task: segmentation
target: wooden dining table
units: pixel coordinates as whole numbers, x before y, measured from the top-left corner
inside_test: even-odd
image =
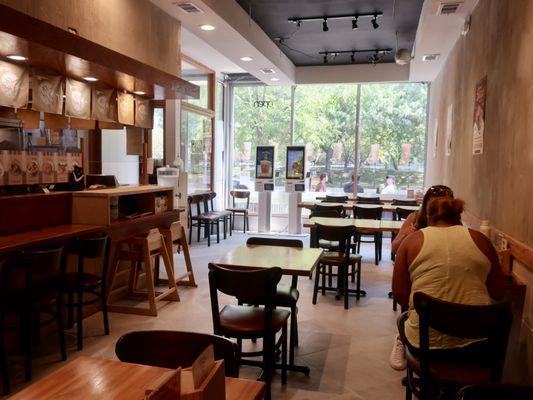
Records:
[[[354,226],[358,229],[362,229],[366,231],[385,232],[398,232],[405,221],[382,220],[364,219],[342,218],[318,217],[312,217],[304,225],[304,227],[312,228],[317,224],[336,227],[347,226]]]
[[[72,361],[11,397],[14,400],[114,400],[145,400],[145,390],[163,375],[169,373],[170,369],[81,356]],[[226,400],[258,400],[263,399],[264,388],[265,384],[261,382],[237,378],[225,377]]]
[[[344,210],[351,211],[355,205],[356,206],[361,208],[372,209],[381,207],[383,211],[390,212],[394,212],[398,208],[406,209],[412,211],[418,211],[420,207],[418,206],[397,205],[393,205],[389,203],[385,204],[374,204],[358,203],[351,201],[344,203],[325,202],[317,201],[298,202],[298,208],[304,208],[312,210],[316,205],[327,207],[335,207],[342,206]]]

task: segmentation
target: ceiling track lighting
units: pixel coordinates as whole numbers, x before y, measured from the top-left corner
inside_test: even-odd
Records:
[[[371,13],[357,13],[340,15],[332,16],[308,17],[297,17],[288,19],[288,22],[294,23],[299,28],[303,22],[314,21],[322,21],[323,29],[324,33],[325,32],[329,31],[328,21],[334,20],[349,19],[352,21],[352,30],[357,30],[358,26],[359,18],[371,18],[371,22],[374,29],[378,29],[379,25],[377,21],[378,17],[382,17],[384,12],[373,12]]]
[[[391,48],[378,48],[376,49],[371,49],[349,50],[327,51],[319,52],[320,55],[323,55],[324,63],[327,64],[329,60],[327,56],[332,55],[335,57],[342,54],[350,54],[351,63],[355,63],[355,55],[358,53],[375,53],[369,57],[369,62],[374,65],[382,60],[384,55],[389,53],[394,50]]]

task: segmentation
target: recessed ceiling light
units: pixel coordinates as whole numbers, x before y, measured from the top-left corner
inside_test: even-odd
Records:
[[[28,58],[20,55],[7,55],[7,58],[16,61],[24,61]]]
[[[269,79],[272,81],[279,81],[279,78],[274,78],[276,77]]]
[[[86,76],[88,77],[84,77],[83,79],[89,82],[94,82],[98,81],[98,79],[94,77],[90,76]]]
[[[200,25],[200,29],[204,30],[205,31],[211,31],[215,29],[216,28],[212,25],[208,24],[202,24],[204,25]]]
[[[247,62],[253,61],[253,58],[246,56],[239,59],[242,61]]]
[[[143,91],[134,91],[134,94],[139,95],[144,95],[147,94]]]

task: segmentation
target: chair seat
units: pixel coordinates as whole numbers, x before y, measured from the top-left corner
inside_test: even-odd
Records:
[[[86,273],[81,274],[81,279],[78,278],[80,274],[73,272],[65,274],[65,280],[64,284],[67,289],[72,289],[78,288],[81,283],[82,288],[89,289],[95,288],[101,285],[102,281],[101,277],[92,274]]]
[[[231,216],[231,212],[227,211],[210,211],[204,214],[206,215],[213,218],[222,218]]]
[[[330,252],[323,253],[320,259],[320,263],[330,265],[341,265],[345,263],[346,259],[345,254],[337,252]],[[358,254],[349,254],[349,265],[357,264],[362,258],[362,256]]]
[[[226,210],[231,212],[240,213],[248,213],[249,210],[244,208],[240,208],[236,207],[238,208],[227,208]]]
[[[337,241],[332,241],[321,239],[319,239],[318,244],[320,248],[329,249],[334,249],[339,247],[339,242]]]
[[[446,385],[457,386],[464,386],[472,384],[491,383],[491,368],[484,366],[483,360],[476,360],[469,358],[462,361],[431,360],[429,371],[431,378]],[[406,345],[406,360],[416,374],[420,374],[420,361],[418,357],[411,352]]]
[[[263,335],[265,318],[265,310],[261,307],[246,306],[226,305],[220,312],[220,323],[223,333],[233,337],[259,337]],[[290,315],[290,312],[286,310],[274,309],[272,315],[272,333],[278,332],[286,322]]]
[[[299,291],[295,288],[289,285],[281,284],[277,284],[277,291],[275,301],[276,306],[285,307],[291,307],[295,305],[299,298]]]

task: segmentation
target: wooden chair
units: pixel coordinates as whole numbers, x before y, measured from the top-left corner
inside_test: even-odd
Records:
[[[197,287],[192,266],[185,230],[180,222],[173,222],[168,229],[160,229],[160,231],[164,237],[167,250],[173,270],[175,271],[174,257],[173,256],[174,252],[178,253],[183,252],[184,259],[187,272],[186,273],[175,278],[176,285],[181,286],[186,286]],[[155,263],[155,284],[157,287],[160,283],[167,284],[169,279],[162,279],[159,277],[160,263],[160,258],[156,256]]]
[[[83,307],[95,303],[101,303],[105,335],[109,335],[109,323],[106,297],[107,293],[106,285],[109,262],[110,242],[110,238],[106,235],[99,234],[94,236],[78,238],[71,242],[67,249],[68,253],[76,255],[77,259],[77,271],[73,272],[62,271],[60,292],[67,294],[68,301],[64,304],[67,308],[67,325],[70,329],[73,325],[73,310],[77,309],[77,349],[82,351],[83,345]],[[88,259],[102,259],[102,271],[101,275],[84,272],[84,262]],[[88,296],[91,298],[84,301],[84,296]],[[74,301],[74,295],[76,295],[76,301]]]
[[[400,207],[396,207],[395,211],[393,213],[393,220],[398,221],[404,220],[408,218],[408,216],[412,213],[416,211]]]
[[[275,308],[275,299],[277,287],[282,275],[282,270],[277,267],[266,269],[248,271],[227,269],[214,264],[209,264],[209,281],[214,334],[236,338],[241,356],[248,357],[263,356],[263,361],[260,365],[263,369],[262,378],[266,383],[266,399],[271,400],[271,377],[275,370],[276,334],[281,331],[282,384],[286,384],[287,374],[287,322],[290,315],[289,311]],[[264,304],[264,307],[257,307],[238,305],[226,305],[220,311],[218,297],[219,291],[227,295],[240,299],[246,299],[252,304]],[[242,339],[263,339],[263,349],[259,352],[242,353]],[[249,360],[241,360],[242,364],[259,365]]]
[[[325,200],[323,200],[323,202],[342,203],[347,203],[348,199],[348,196],[342,195],[338,196],[332,195],[326,195]]]
[[[430,396],[430,388],[434,391],[440,388],[446,391],[457,392],[461,387],[474,384],[496,383],[500,381],[512,317],[507,305],[499,304],[480,306],[457,304],[437,299],[421,292],[416,292],[413,297],[414,307],[419,316],[419,334],[420,340],[419,349],[414,348],[404,339],[406,346],[407,374],[406,399],[411,400],[413,392],[420,400],[427,400]],[[486,340],[486,345],[476,356],[471,353],[463,355],[456,349],[447,352],[442,350],[438,352],[430,349],[430,328],[438,331],[444,334],[460,338]],[[404,324],[400,324],[400,335],[405,337],[402,331]],[[420,378],[419,383],[415,383],[414,374]]]
[[[318,291],[321,290],[323,296],[327,290],[337,292],[336,298],[339,299],[344,295],[344,308],[348,309],[348,294],[354,292],[358,301],[361,296],[365,296],[366,292],[360,290],[361,272],[361,256],[350,252],[352,238],[357,233],[354,225],[335,227],[316,224],[316,234],[319,241],[321,239],[338,242],[339,246],[338,252],[326,252],[321,256],[318,267],[315,274],[315,283],[313,293],[313,304],[316,304]],[[357,283],[357,290],[348,289],[348,271],[350,265],[357,265]],[[337,267],[337,287],[333,287],[332,285],[326,286],[326,277],[329,273],[325,267]],[[322,276],[322,285],[319,285],[319,281]]]
[[[214,222],[219,220],[216,215],[210,215],[206,214],[205,210],[207,206],[205,202],[205,198],[203,194],[188,195],[188,205],[189,211],[188,215],[189,221],[189,244],[191,244],[193,227],[197,227],[197,241],[200,242],[201,229],[204,228],[204,235],[207,239],[209,248],[211,241],[211,229]],[[219,242],[219,238],[218,223],[217,224],[217,242]]]
[[[250,191],[234,190],[229,192],[232,198],[232,207],[225,209],[232,213],[231,224],[231,229],[235,229],[234,228],[235,219],[237,214],[242,214],[243,218],[243,232],[246,233],[246,229],[250,230],[249,223],[249,213],[250,195]],[[246,199],[246,205],[244,208],[237,205],[236,199]]]
[[[374,204],[383,205],[382,201],[381,201],[380,197],[371,197],[357,196],[356,199],[356,203],[369,204]]]
[[[275,301],[275,306],[280,307],[285,307],[290,308],[291,312],[290,329],[289,356],[289,363],[290,365],[294,364],[294,350],[298,345],[297,310],[297,303],[300,294],[297,288],[297,276],[293,276],[292,279],[291,285],[279,284],[277,286]],[[250,237],[247,241],[247,245],[263,245],[289,247],[299,248],[303,248],[303,243],[301,240],[293,239],[286,239],[259,237]],[[239,300],[242,302],[248,303],[245,299]]]
[[[458,395],[457,400],[529,400],[533,399],[533,386],[526,386],[507,384],[501,384],[495,383],[493,384],[486,384],[470,385],[465,387],[460,390]]]
[[[343,206],[341,205],[334,205],[336,206],[330,205],[325,205],[317,204],[313,207],[312,211],[314,212],[318,212],[332,210],[336,211],[342,218],[346,217],[346,212]],[[328,203],[324,201],[323,201],[323,203]]]
[[[375,250],[375,265],[378,265],[382,257],[382,233],[380,232],[369,231],[362,229],[358,229],[355,238],[355,243],[354,247],[356,252],[360,254],[361,243],[373,243]],[[357,219],[366,219],[381,220],[383,211],[383,207],[377,206],[374,208],[365,208],[355,205],[353,208],[353,216]],[[372,240],[363,240],[363,236],[372,237]]]
[[[0,296],[0,329],[3,333],[7,330],[20,331],[20,341],[24,354],[25,381],[31,380],[32,349],[33,339],[39,341],[39,328],[56,321],[61,357],[65,361],[67,357],[63,327],[61,293],[55,290],[62,266],[66,261],[63,246],[38,248],[25,251],[7,261],[2,270],[2,292]],[[2,367],[3,391],[9,393],[9,381],[6,362]],[[12,284],[12,276],[17,272],[22,275],[23,286]],[[13,316],[18,317],[18,325],[7,325],[5,316]],[[50,319],[41,320],[41,314],[49,315]]]
[[[179,296],[177,286],[175,282],[173,267],[168,254],[163,236],[156,227],[149,231],[146,235],[137,237],[128,241],[129,250],[117,249],[112,266],[112,278],[107,298],[109,311],[152,316],[157,316],[157,308],[156,303],[161,300],[174,301],[179,301]],[[129,274],[128,287],[127,293],[129,297],[136,298],[140,300],[148,299],[148,308],[143,308],[132,306],[111,304],[114,291],[122,291],[122,288],[116,288],[116,284],[123,274]],[[152,262],[153,257],[162,257],[168,277],[168,288],[162,292],[156,292],[154,282],[154,268]],[[139,291],[137,288],[141,270],[141,264],[144,265],[146,285],[146,291]],[[130,262],[130,268],[120,271],[117,270],[122,260]]]
[[[226,376],[239,377],[239,356],[236,344],[223,337],[202,333],[165,330],[154,330],[152,331],[135,331],[127,333],[118,340],[115,346],[115,352],[119,360],[125,362],[173,369],[190,367],[196,359],[209,345],[213,345],[215,358],[224,360]]]
[[[406,200],[396,199],[392,199],[391,205],[404,206],[417,206],[419,205],[417,201],[418,200]]]
[[[216,192],[210,192],[204,195],[205,214],[215,217],[217,221],[213,221],[213,225],[215,222],[217,225],[217,244],[219,241],[219,223],[222,222],[224,230],[223,231],[224,239],[228,238],[227,237],[228,226],[229,228],[230,237],[232,234],[232,230],[231,221],[232,213],[227,210],[222,211],[218,211],[214,209],[214,201],[213,201],[216,196]]]

